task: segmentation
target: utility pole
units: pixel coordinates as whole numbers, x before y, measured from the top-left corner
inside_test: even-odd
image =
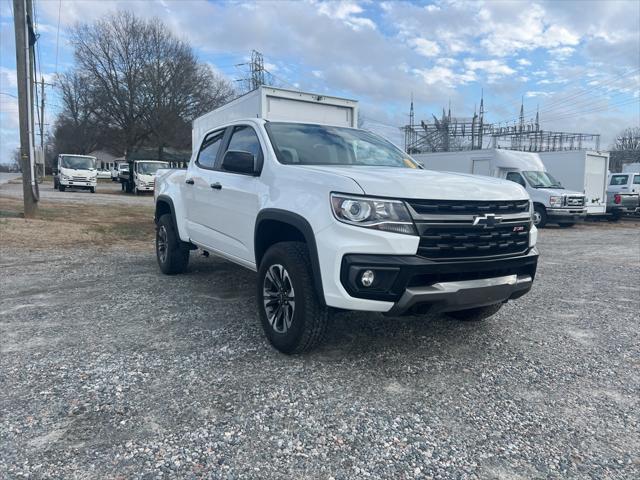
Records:
[[[256,50],[252,50],[250,69],[251,67],[251,90],[254,90],[265,84],[264,69],[264,63],[262,54]]]
[[[27,29],[27,4],[25,0],[13,0],[17,79],[20,133],[21,164],[23,188],[24,218],[33,218],[37,211],[37,187],[34,175],[33,129],[32,116],[33,111],[32,96],[32,80],[31,73],[32,69],[30,33]]]

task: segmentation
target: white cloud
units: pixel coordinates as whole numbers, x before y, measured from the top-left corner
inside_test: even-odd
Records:
[[[351,1],[327,1],[317,4],[318,12],[331,18],[336,18],[343,21],[356,31],[362,28],[368,28],[375,29],[376,27],[375,23],[370,19],[365,17],[359,16],[364,11],[362,7],[356,3]]]
[[[17,74],[15,69],[10,69],[0,65],[0,89],[5,92],[8,90],[14,90],[17,86]]]
[[[542,97],[546,97],[552,95],[553,92],[539,91],[528,91],[525,93],[525,97],[529,98]]]
[[[454,87],[461,84],[465,84],[476,80],[475,73],[471,70],[459,73],[457,73],[448,68],[440,66],[436,66],[429,69],[414,69],[414,73],[420,77],[426,85],[436,85],[440,84],[449,87]]]
[[[413,39],[408,42],[415,50],[419,54],[426,57],[433,57],[438,55],[440,51],[440,48],[436,42],[431,41],[424,38],[419,37]]]
[[[531,61],[528,60],[524,58],[521,58],[517,60],[517,63],[522,66],[528,66],[532,65]]]
[[[575,48],[569,47],[557,47],[559,48],[550,49],[548,53],[558,61],[563,61],[568,59],[575,52]]]
[[[486,72],[495,76],[512,75],[516,71],[501,61],[493,59],[491,60],[483,60],[465,59],[464,62],[465,66],[470,70],[482,70]]]

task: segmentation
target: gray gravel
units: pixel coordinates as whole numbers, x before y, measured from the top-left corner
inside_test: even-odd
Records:
[[[327,344],[311,354],[286,358],[266,344],[254,306],[254,274],[219,259],[196,257],[188,274],[169,278],[159,274],[152,251],[128,252],[123,249],[31,252],[2,247],[0,309],[0,478],[212,478],[216,479],[269,478],[377,479],[382,478],[617,478],[640,478],[640,297],[637,281],[640,275],[640,245],[637,225],[610,227],[603,224],[570,229],[545,229],[540,236],[541,264],[534,290],[482,324],[467,324],[436,317],[390,319],[363,313],[341,314],[335,318]]]

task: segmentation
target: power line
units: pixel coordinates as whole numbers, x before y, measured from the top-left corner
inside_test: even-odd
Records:
[[[57,77],[58,69],[58,64],[59,42],[60,23],[61,15],[61,4],[62,0],[59,0],[58,22],[57,23],[56,44],[55,68],[55,73]]]

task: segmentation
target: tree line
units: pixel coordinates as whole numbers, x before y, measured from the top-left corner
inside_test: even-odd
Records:
[[[215,72],[209,64],[199,62],[190,44],[172,34],[167,26],[157,19],[144,20],[127,11],[120,11],[94,23],[77,24],[71,31],[71,42],[74,48],[75,65],[71,70],[59,76],[57,81],[61,97],[62,110],[55,121],[52,140],[54,153],[72,153],[85,154],[97,149],[105,149],[117,155],[126,155],[140,147],[156,147],[161,158],[164,148],[189,149],[191,145],[191,123],[193,119],[230,101],[236,94],[231,83]]]

